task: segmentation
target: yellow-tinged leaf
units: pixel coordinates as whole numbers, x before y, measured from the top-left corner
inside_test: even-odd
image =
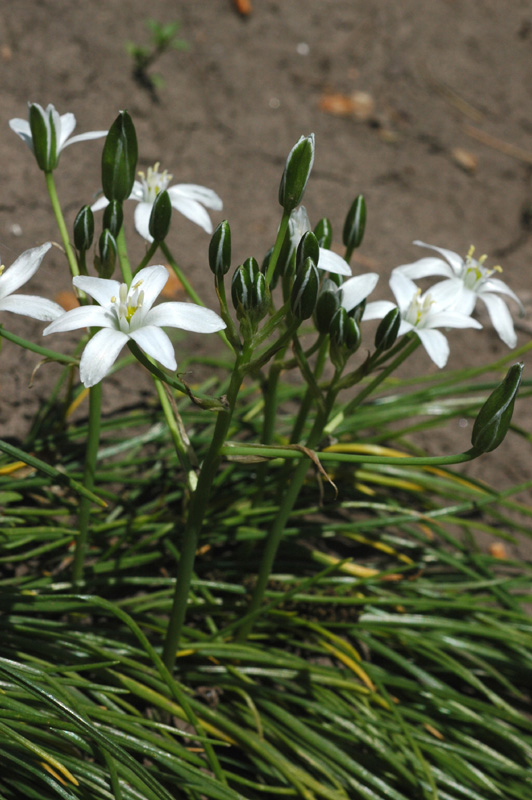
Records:
[[[21,461],[17,461],[0,468],[0,475],[8,475],[18,471],[27,467],[26,463]]]
[[[320,645],[333,655],[346,666],[363,682],[366,687],[372,691],[376,691],[376,687],[362,667],[353,659],[343,652],[326,641],[320,640]]]
[[[84,388],[72,402],[69,406],[66,412],[66,419],[75,412],[75,411],[85,399],[89,395],[90,389],[88,388]]]

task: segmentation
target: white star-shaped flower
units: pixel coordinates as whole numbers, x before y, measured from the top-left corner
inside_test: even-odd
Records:
[[[80,379],[87,388],[95,385],[107,375],[123,347],[131,339],[147,354],[169,370],[175,371],[177,367],[172,342],[161,327],[176,327],[184,330],[208,334],[226,328],[224,321],[214,311],[195,304],[182,302],[167,302],[151,307],[168,280],[168,271],[163,265],[145,267],[135,275],[130,287],[115,280],[86,276],[77,276],[72,279],[75,286],[92,297],[100,305],[85,305],[65,313],[44,330],[44,335],[89,327],[102,328],[90,339],[83,352],[80,363]]]
[[[300,241],[305,233],[312,230],[307,212],[305,206],[301,206],[290,213],[289,224],[289,232],[291,241],[292,253],[296,251]],[[342,257],[330,250],[320,247],[319,250],[319,260],[317,266],[319,269],[344,276],[351,276],[352,271],[349,265]]]
[[[51,321],[56,319],[64,313],[64,309],[55,302],[39,297],[22,294],[18,295],[13,294],[35,274],[41,264],[44,256],[51,247],[51,243],[46,243],[38,247],[28,250],[21,254],[7,270],[2,264],[0,268],[0,311],[8,311],[43,321]]]
[[[441,276],[446,278],[431,289],[431,295],[438,302],[444,304],[462,314],[471,315],[479,298],[485,304],[494,327],[502,341],[510,347],[515,347],[517,338],[510,312],[505,302],[499,295],[505,295],[516,302],[523,314],[523,307],[517,295],[501,280],[492,276],[503,271],[498,266],[488,270],[484,265],[486,255],[477,260],[473,256],[475,248],[471,247],[465,259],[452,251],[427,244],[416,240],[414,244],[431,249],[439,253],[444,258],[430,257],[423,258],[413,263],[399,266],[393,271],[412,279],[418,279],[431,276]]]
[[[401,321],[398,336],[413,331],[417,335],[432,361],[441,369],[447,362],[449,354],[449,347],[446,337],[436,328],[482,328],[481,324],[467,315],[444,305],[434,297],[432,291],[422,294],[420,289],[404,274],[394,271],[390,280],[390,286],[395,296],[401,315]],[[395,307],[393,303],[386,301],[378,301],[367,304],[362,320],[378,319],[382,318]]]
[[[71,136],[76,126],[76,117],[70,112],[60,115],[51,103],[44,109],[38,104],[29,104],[30,108],[36,108],[42,118],[47,136],[47,159],[51,169],[55,168],[61,151],[66,147],[77,142],[99,138],[107,135],[107,131],[93,131],[82,134]],[[26,144],[34,153],[35,150],[32,133],[29,121],[19,118],[13,118],[8,122],[11,128]]]
[[[179,184],[168,186],[173,176],[166,171],[159,172],[159,162],[152,167],[148,168],[147,173],[139,171],[140,180],[134,182],[129,199],[136,200],[139,204],[135,210],[134,219],[137,232],[149,242],[153,241],[149,231],[149,222],[154,201],[159,193],[166,190],[169,196],[172,207],[210,234],[213,230],[212,222],[206,209],[220,210],[224,207],[221,198],[212,190],[205,187],[193,184]],[[104,197],[100,197],[92,206],[93,212],[108,206],[108,200]]]

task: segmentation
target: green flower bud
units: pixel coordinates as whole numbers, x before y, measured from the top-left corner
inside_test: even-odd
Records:
[[[399,308],[392,308],[381,321],[377,329],[375,336],[375,347],[379,350],[383,351],[387,350],[393,346],[397,338],[401,322],[401,314]]]
[[[323,284],[322,289],[317,300],[314,316],[314,320],[318,331],[323,334],[328,334],[330,329],[332,318],[340,306],[340,296],[334,283],[328,278]]]
[[[476,455],[494,450],[502,443],[510,425],[515,401],[521,381],[524,363],[517,363],[510,368],[505,378],[490,395],[480,410],[474,423],[471,440],[472,448]]]
[[[307,319],[311,317],[315,309],[319,287],[319,276],[317,268],[313,260],[309,256],[296,274],[290,297],[291,309],[294,316],[301,320]]]
[[[317,224],[314,229],[314,233],[318,241],[319,247],[326,249],[330,249],[333,235],[332,226],[328,218],[322,218]]]
[[[105,229],[100,236],[98,244],[99,255],[95,259],[95,267],[98,273],[99,277],[107,279],[111,278],[115,268],[117,256],[117,245],[115,239],[109,230]]]
[[[359,195],[355,199],[348,213],[344,224],[343,235],[343,243],[347,248],[352,249],[359,247],[363,239],[366,221],[366,204],[363,196]]]
[[[246,319],[255,324],[263,317],[269,303],[269,295],[264,274],[260,271],[257,261],[253,258],[248,258],[235,272],[232,279],[231,292],[232,300],[239,320]]]
[[[164,241],[169,231],[172,213],[172,208],[170,198],[167,191],[158,192],[152,207],[149,223],[149,232],[155,242],[159,242]]]
[[[104,210],[103,221],[103,228],[109,230],[112,236],[116,238],[123,224],[123,216],[122,203],[113,199]]]
[[[53,115],[52,107],[50,105],[46,110],[37,104],[31,104],[29,110],[29,124],[32,137],[34,154],[40,169],[47,172],[53,171],[56,167],[58,162],[57,141],[57,133]]]
[[[103,191],[108,200],[117,200],[122,202],[129,198],[135,178],[138,153],[136,132],[130,116],[127,111],[121,111],[108,132],[102,154],[102,183]]]
[[[77,250],[81,252],[89,250],[92,244],[94,233],[94,216],[91,207],[85,204],[79,211],[75,219],[73,228],[74,244]]]
[[[355,319],[350,316],[343,307],[340,307],[334,315],[331,321],[330,332],[331,340],[336,346],[345,348],[346,351],[350,353],[355,351],[359,347],[361,340],[361,335],[359,326]]]
[[[214,232],[209,245],[209,266],[214,275],[218,278],[222,278],[229,270],[231,261],[231,231],[228,221],[224,219],[217,227]]]
[[[313,165],[315,144],[314,133],[307,137],[301,137],[289,153],[279,188],[279,202],[286,213],[290,213],[301,202]]]
[[[317,265],[319,261],[319,247],[317,239],[314,233],[307,231],[303,235],[297,248],[296,261],[296,270],[299,270],[301,266],[309,258]]]

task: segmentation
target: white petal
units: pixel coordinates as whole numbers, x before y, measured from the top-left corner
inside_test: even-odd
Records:
[[[103,307],[108,307],[112,304],[111,297],[119,297],[120,283],[113,279],[106,279],[90,276],[75,276],[73,279],[74,286],[89,295]]]
[[[413,281],[401,273],[393,271],[389,282],[402,314],[407,310],[414,295],[418,292],[418,288]]]
[[[439,368],[443,368],[446,364],[449,356],[449,347],[447,339],[441,332],[436,330],[420,329],[416,328],[415,331],[419,337],[427,353],[431,359]]]
[[[438,328],[442,327],[449,328],[472,328],[481,329],[482,325],[478,321],[467,315],[459,313],[453,310],[445,310],[441,311],[436,311],[428,316],[424,322],[422,328],[427,329]],[[420,326],[416,326],[417,331]]]
[[[195,304],[182,302],[170,302],[160,304],[150,310],[145,319],[145,324],[180,328],[189,331],[203,333],[211,333],[223,330],[226,326],[220,316],[211,310]]]
[[[351,276],[352,272],[351,268],[347,262],[342,257],[330,250],[319,247],[319,261],[317,266],[321,269],[332,273],[344,276]]]
[[[88,343],[83,352],[80,363],[80,379],[87,388],[93,386],[102,380],[108,373],[128,339],[127,335],[115,329],[104,329],[97,332]]]
[[[139,201],[144,201],[144,188],[142,183],[136,180],[133,182],[133,187],[130,194],[128,199],[131,199]]]
[[[63,149],[66,141],[76,127],[76,120],[75,115],[69,112],[64,114],[60,118],[59,125],[56,125],[56,131],[58,135],[57,148],[58,153]]]
[[[172,343],[167,334],[155,325],[147,325],[131,332],[130,336],[139,346],[148,355],[156,360],[169,370],[175,371],[177,368],[174,351]]]
[[[143,268],[133,276],[131,286],[135,288],[138,284],[138,288],[144,292],[144,300],[142,308],[147,311],[149,310],[169,279],[169,273],[166,267],[162,265],[157,265]]]
[[[93,326],[109,328],[114,327],[113,318],[110,312],[99,306],[81,306],[64,313],[44,329],[43,335],[74,330]]]
[[[206,187],[193,184],[178,184],[168,188],[168,192],[171,198],[178,196],[198,202],[207,208],[215,210],[223,210],[223,202],[216,192]]]
[[[91,140],[103,137],[107,135],[108,131],[103,131],[93,131],[82,134],[77,135],[68,139],[62,147],[64,148],[78,142],[82,141]]]
[[[412,244],[434,250],[439,253],[445,258],[456,273],[459,273],[464,263],[464,259],[454,252],[446,249],[433,246],[418,240],[416,240]]]
[[[151,213],[153,207],[152,203],[141,201],[135,209],[134,216],[135,227],[138,233],[146,240],[150,243],[154,241],[149,232],[149,224]]]
[[[362,321],[384,318],[388,312],[397,307],[392,302],[388,301],[375,301],[367,304],[363,314]]]
[[[458,278],[451,278],[438,283],[430,289],[430,295],[440,308],[451,308],[455,311],[469,316],[473,312],[477,299],[477,294],[470,289],[466,288],[462,280]]]
[[[514,348],[517,343],[517,337],[515,332],[511,315],[508,308],[502,298],[492,294],[485,293],[480,295],[481,300],[485,303],[491,320],[494,327],[502,341],[510,348]]]
[[[188,198],[172,192],[176,187],[171,187],[168,190],[172,207],[181,213],[185,217],[204,229],[208,233],[212,233],[213,227],[208,213],[203,206],[195,200]]]
[[[48,242],[38,247],[25,251],[15,261],[0,277],[0,298],[3,298],[15,291],[23,285],[35,274],[39,267],[45,254],[51,247],[51,243]]]
[[[447,277],[454,277],[454,272],[448,263],[442,260],[434,257],[425,257],[414,262],[396,267],[393,272],[399,272],[412,280],[419,279],[435,275]]]
[[[479,290],[479,295],[489,292],[493,293],[494,292],[511,297],[519,306],[522,315],[524,312],[524,308],[522,303],[518,296],[502,281],[500,279],[490,278],[482,283]]]
[[[22,295],[13,295],[0,300],[0,311],[8,311],[30,317],[39,320],[49,322],[58,318],[65,313],[63,308],[56,303],[47,299],[36,296]]]
[[[361,275],[355,276],[344,282],[340,287],[341,293],[341,305],[349,312],[370,294],[377,284],[379,277],[377,273],[367,273]],[[320,262],[321,260],[321,248],[320,250]]]
[[[9,121],[10,127],[25,143],[33,152],[34,149],[32,136],[30,126],[28,121],[20,118],[14,118]]]
[[[91,206],[91,210],[94,211],[100,210],[108,206],[109,204],[109,200],[102,194]]]

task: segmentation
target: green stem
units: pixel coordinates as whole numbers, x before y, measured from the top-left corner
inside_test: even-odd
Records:
[[[156,252],[158,248],[160,243],[154,241],[147,250],[145,255],[137,267],[135,273],[146,267],[149,262]]]
[[[277,263],[285,237],[291,213],[284,211],[278,231],[274,248],[271,255],[266,275],[266,282],[268,286],[271,284]]]
[[[315,392],[308,385],[299,409],[290,439],[290,443],[295,444],[299,442],[310,410]],[[320,335],[319,340],[321,339],[316,363],[314,371],[314,380],[319,380],[323,371],[328,351],[328,336]]]
[[[124,282],[130,287],[132,280],[132,273],[129,259],[127,251],[124,229],[123,225],[116,238],[118,256],[121,270]]]
[[[251,632],[255,619],[255,613],[261,606],[280,542],[287,522],[303,485],[309,466],[307,459],[302,459],[295,468],[292,479],[285,494],[280,503],[277,515],[268,534],[264,548],[256,584],[246,614],[247,619],[238,631],[237,640],[242,641],[246,639]],[[323,411],[317,415],[306,445],[311,450],[320,439],[336,396],[335,379],[328,393]]]
[[[88,433],[83,480],[83,485],[88,491],[92,491],[94,486],[100,430],[102,386],[101,382],[90,388],[89,396],[89,414]],[[84,496],[80,502],[78,521],[79,527],[79,535],[76,539],[72,577],[74,585],[79,585],[83,579],[85,554],[88,546],[91,502]]]
[[[189,455],[190,445],[185,439],[184,433],[181,432],[179,423],[163,384],[160,380],[154,378],[154,383],[165,418],[171,435],[178,458],[185,472],[187,484],[190,491],[194,491],[197,486],[197,474]]]
[[[163,652],[163,660],[169,671],[173,669],[181,637],[186,614],[186,610],[199,536],[207,509],[213,481],[217,471],[220,459],[220,451],[226,439],[238,395],[250,355],[249,351],[244,351],[235,364],[227,394],[228,409],[218,414],[211,442],[200,471],[196,488],[190,501],[187,521],[183,535],[172,607]]]
[[[0,325],[0,336],[26,349],[36,353],[48,359],[70,365],[79,365],[79,359],[75,357],[67,355],[42,347],[20,337],[6,330]]]
[[[52,172],[45,172],[46,183],[52,206],[59,230],[66,256],[70,267],[71,273],[73,277],[80,274],[76,256],[74,250],[71,246],[67,229],[61,208]]]

